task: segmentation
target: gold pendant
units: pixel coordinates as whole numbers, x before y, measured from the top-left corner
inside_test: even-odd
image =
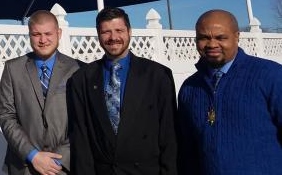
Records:
[[[215,119],[215,112],[213,108],[209,110],[211,111],[208,112],[208,122],[211,124],[209,125],[213,125],[215,121],[216,117]]]

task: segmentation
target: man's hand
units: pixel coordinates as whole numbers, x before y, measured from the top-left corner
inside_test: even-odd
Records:
[[[56,164],[54,160],[55,159],[61,159],[62,157],[62,155],[49,152],[38,152],[34,157],[32,160],[32,164],[36,171],[43,175],[55,175],[59,173],[62,168],[61,166]]]

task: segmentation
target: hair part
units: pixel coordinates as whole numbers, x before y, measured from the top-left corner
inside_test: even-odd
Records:
[[[100,30],[100,26],[102,22],[107,21],[109,21],[116,18],[122,18],[124,21],[127,28],[129,29],[131,28],[130,21],[128,15],[123,9],[115,7],[105,7],[105,8],[101,10],[98,14],[96,18],[96,27],[98,31]]]

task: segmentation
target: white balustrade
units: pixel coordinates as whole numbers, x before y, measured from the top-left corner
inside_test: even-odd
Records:
[[[132,29],[132,36],[130,46],[130,50],[137,55],[156,61],[169,67],[172,69],[174,75],[177,92],[184,79],[196,71],[194,65],[198,60],[199,56],[196,49],[195,38],[195,31],[187,30],[170,30],[162,29],[160,22],[160,17],[156,11],[151,8],[146,17],[148,24],[146,29]],[[63,34],[60,43],[59,50],[64,53],[78,59],[88,63],[101,58],[104,52],[99,43],[97,35],[96,28],[87,28],[69,27],[68,23],[65,19],[66,11],[56,4],[51,11],[58,17],[59,24],[63,31]],[[254,32],[241,32],[239,45],[249,54],[263,57],[282,63],[282,33],[264,33],[256,31]],[[14,58],[32,51],[29,43],[28,30],[27,26],[17,25],[0,25],[0,57],[1,61],[0,68],[0,77],[3,70],[5,60]]]

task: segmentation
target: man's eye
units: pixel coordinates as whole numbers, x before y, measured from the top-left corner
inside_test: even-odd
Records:
[[[208,40],[208,37],[202,36],[195,38],[198,40]]]
[[[220,36],[220,37],[215,38],[220,41],[228,39],[228,38],[224,36]]]

